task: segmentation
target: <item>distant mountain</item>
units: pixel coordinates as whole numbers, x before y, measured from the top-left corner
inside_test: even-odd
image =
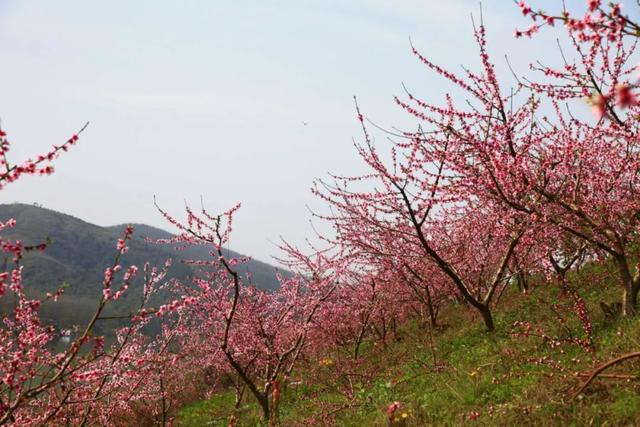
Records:
[[[35,297],[41,297],[47,292],[55,292],[64,282],[69,285],[60,302],[44,304],[42,313],[44,318],[61,327],[67,327],[79,323],[92,312],[101,294],[104,270],[114,262],[116,240],[122,236],[124,226],[101,227],[81,220],[72,216],[35,206],[23,204],[0,204],[0,222],[13,217],[18,222],[15,228],[3,230],[2,234],[5,238],[22,241],[26,245],[34,245],[50,239],[50,245],[44,252],[30,251],[24,258],[24,282],[27,293]],[[170,245],[160,245],[146,242],[144,238],[165,239],[173,236],[168,231],[137,223],[134,227],[134,237],[130,245],[130,250],[120,259],[124,267],[134,264],[141,268],[146,261],[156,266],[162,266],[169,257],[174,260],[170,276],[187,281],[195,270],[179,261],[186,259],[211,259],[208,248],[203,246],[177,251]],[[276,267],[259,261],[252,260],[241,267],[241,271],[250,273],[253,282],[257,287],[268,290],[277,289]],[[123,314],[130,312],[140,298],[140,289],[131,289],[124,301],[115,304],[113,314]],[[0,312],[6,312],[11,303],[10,298],[0,298]],[[243,255],[228,250],[228,256],[239,257]]]
[[[256,260],[251,260],[245,264],[239,266],[239,271],[243,273],[250,273],[252,280],[258,288],[269,290],[277,289],[279,285],[276,275],[276,270],[287,276],[290,272],[283,271],[269,264]],[[212,246],[195,246],[177,250],[171,245],[162,245],[154,244],[154,246],[170,253],[174,259],[189,259],[206,260],[211,259]],[[152,240],[167,239],[173,236],[170,232],[144,224],[132,224],[134,228],[134,241],[145,242],[146,237]],[[246,256],[234,251],[225,249],[223,252],[227,258],[240,258]],[[121,233],[126,225],[121,225],[113,226],[106,228],[112,231]]]

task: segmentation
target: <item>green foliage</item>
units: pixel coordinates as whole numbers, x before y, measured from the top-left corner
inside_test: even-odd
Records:
[[[207,425],[216,426],[228,426],[229,420],[229,415],[226,408],[233,407],[234,403],[234,392],[227,392],[215,395],[212,399],[196,403],[188,406],[182,409],[180,415],[180,426],[191,427],[195,427]]]
[[[618,394],[617,400],[612,403],[611,408],[611,412],[616,418],[625,419],[633,419],[638,416],[638,411],[640,408],[640,394],[627,390],[625,390]]]

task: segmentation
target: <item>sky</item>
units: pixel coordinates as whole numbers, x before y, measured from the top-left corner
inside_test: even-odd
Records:
[[[153,196],[165,210],[181,217],[185,203],[199,207],[201,196],[208,211],[217,213],[242,202],[235,222],[231,248],[271,263],[281,236],[298,245],[313,234],[309,210],[322,211],[323,205],[309,191],[314,179],[331,173],[356,174],[363,170],[351,142],[361,136],[352,99],[355,95],[364,114],[383,127],[415,128],[416,123],[394,104],[393,95],[403,95],[402,83],[426,100],[440,102],[450,87],[412,56],[408,39],[427,57],[444,66],[459,71],[462,64],[478,69],[477,51],[472,34],[471,13],[478,18],[479,4],[477,0],[315,0],[180,0],[113,0],[106,2],[74,0],[0,0],[0,120],[12,143],[11,159],[16,161],[32,157],[63,141],[89,120],[90,125],[75,148],[55,161],[56,174],[46,177],[28,177],[2,190],[0,203],[36,203],[99,225],[142,223],[172,230],[154,208]],[[486,0],[481,2],[490,48],[501,75],[510,78],[504,58],[505,53],[518,73],[526,74],[529,63],[539,57],[557,60],[556,33],[545,32],[531,40],[514,40],[513,29],[530,25],[511,0]],[[531,1],[547,10],[560,10],[560,1]]]

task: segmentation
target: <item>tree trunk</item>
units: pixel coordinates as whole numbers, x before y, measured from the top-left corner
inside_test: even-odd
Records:
[[[484,306],[478,307],[478,311],[479,311],[482,317],[488,332],[494,332],[495,330],[494,322],[493,321],[492,314],[488,306]]]
[[[625,254],[622,254],[615,257],[623,287],[622,316],[629,317],[636,315],[636,309],[638,290],[631,274]]]
[[[245,388],[246,388],[246,384],[242,383],[240,384],[241,379],[239,377],[235,386],[236,390],[235,399],[235,409],[239,409],[241,405],[244,394]]]
[[[625,288],[623,292],[622,313],[623,317],[624,316],[630,317],[636,315],[637,295],[638,293],[636,289],[633,289],[633,287],[628,287],[625,283]]]
[[[397,321],[395,317],[393,317],[390,324],[393,334],[395,341],[400,341],[397,330]]]
[[[356,360],[358,359],[359,355],[360,348],[363,340],[367,325],[363,325],[358,336],[356,340],[353,357],[355,361]]]
[[[524,272],[520,271],[517,274],[517,282],[520,289],[522,293],[526,294],[528,290],[528,285],[526,275]]]
[[[270,412],[268,395],[264,395],[266,396],[261,396],[258,400],[262,410],[263,416],[263,420],[267,422],[270,427],[272,425],[271,420],[271,416]]]
[[[428,286],[425,286],[426,293],[427,297],[427,306],[429,314],[431,324],[432,328],[437,326],[436,318],[436,314],[434,309],[432,300],[431,293]]]

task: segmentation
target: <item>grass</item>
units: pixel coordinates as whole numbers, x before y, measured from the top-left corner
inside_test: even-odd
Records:
[[[570,395],[583,380],[575,373],[588,371],[598,364],[620,354],[640,350],[640,328],[637,319],[605,319],[599,308],[600,301],[613,301],[620,295],[619,289],[609,282],[593,283],[585,281],[595,271],[585,271],[571,280],[590,284],[579,289],[591,313],[595,351],[591,353],[574,344],[552,345],[538,337],[514,336],[512,324],[516,321],[529,322],[555,337],[584,336],[578,318],[572,314],[570,301],[561,298],[558,288],[550,285],[539,286],[527,297],[513,289],[507,290],[495,311],[497,332],[491,334],[484,331],[481,321],[469,310],[460,306],[448,306],[440,317],[445,326],[433,331],[437,364],[433,364],[427,331],[416,322],[407,322],[385,346],[371,342],[366,344],[361,360],[356,364],[339,351],[329,357],[336,361],[330,367],[313,360],[299,367],[294,379],[303,382],[299,387],[285,390],[281,404],[280,421],[283,426],[308,425],[387,426],[385,408],[394,401],[401,402],[399,426],[451,425],[622,426],[640,425],[640,381],[601,379],[595,381],[575,400]],[[184,408],[179,412],[178,426],[227,426],[234,407],[233,391],[219,393],[211,399]],[[260,411],[249,395],[236,415],[239,426],[260,426]],[[640,363],[636,360],[611,369],[609,373],[640,374]],[[565,318],[565,327],[551,308],[552,303],[562,305],[555,310]]]

